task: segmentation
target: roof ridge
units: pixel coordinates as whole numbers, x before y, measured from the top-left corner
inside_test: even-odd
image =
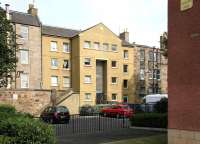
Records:
[[[43,24],[42,27],[47,27],[56,28],[63,29],[76,31],[80,32],[80,30],[73,29],[64,27],[56,26],[49,25],[45,24]]]
[[[10,13],[15,12],[16,13],[28,15],[33,16],[31,14],[23,12],[12,10],[10,10]]]

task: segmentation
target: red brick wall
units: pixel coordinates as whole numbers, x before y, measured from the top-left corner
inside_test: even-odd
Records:
[[[186,130],[200,130],[200,0],[193,0],[194,3],[193,8],[182,12],[180,10],[180,0],[168,0],[168,11],[169,9],[168,15],[169,19],[168,23],[169,41],[168,45],[169,47],[169,71],[168,75],[169,95],[169,128],[181,129]]]

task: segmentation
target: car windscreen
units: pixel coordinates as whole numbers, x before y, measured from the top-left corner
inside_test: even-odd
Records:
[[[68,112],[68,109],[65,107],[57,107],[57,112]]]

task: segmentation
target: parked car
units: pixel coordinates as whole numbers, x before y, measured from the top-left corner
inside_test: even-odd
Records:
[[[124,117],[128,118],[132,117],[134,113],[133,110],[134,109],[131,109],[128,105],[120,104],[116,104],[118,105],[114,105],[111,107],[102,109],[100,113],[102,116],[114,117],[121,118],[119,117]]]
[[[64,106],[49,106],[51,107],[47,107],[42,113],[40,117],[44,122],[53,123],[51,124],[58,123],[69,123],[70,118],[70,114],[68,108]]]
[[[85,105],[81,107],[80,110],[80,116],[93,116],[95,113],[94,107],[89,105]]]

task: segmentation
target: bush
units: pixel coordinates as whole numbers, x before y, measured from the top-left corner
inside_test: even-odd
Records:
[[[166,98],[162,98],[160,101],[155,104],[154,108],[156,112],[161,113],[167,113],[168,109],[168,99]]]
[[[140,114],[136,114],[129,120],[131,120],[131,124],[132,126],[145,127],[163,128],[167,128],[167,114],[155,113],[142,113]]]
[[[16,112],[16,111],[15,107],[8,105],[0,105],[0,112],[2,113],[15,114]]]
[[[55,138],[53,129],[51,126],[44,123],[39,120],[33,119],[31,115],[30,114],[16,113],[10,113],[0,112],[1,117],[0,118],[0,135],[2,135],[0,138],[0,144],[2,140],[6,144],[30,144],[44,144],[42,143],[51,144],[55,144]],[[8,143],[7,142],[8,139]]]

